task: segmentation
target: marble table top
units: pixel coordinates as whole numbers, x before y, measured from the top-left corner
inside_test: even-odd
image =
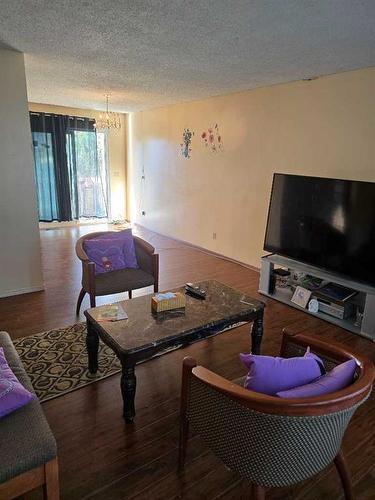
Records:
[[[252,321],[264,307],[264,303],[248,296],[237,290],[214,280],[207,280],[195,284],[206,291],[206,299],[202,301],[186,294],[186,305],[185,309],[162,312],[156,314],[151,311],[151,294],[119,302],[127,314],[129,319],[112,322],[98,322],[97,318],[102,306],[89,309],[85,312],[86,317],[107,344],[120,354],[128,354],[156,347],[160,344],[164,345],[170,341],[182,341],[196,332],[229,326],[236,323]],[[171,290],[184,292],[184,286]]]

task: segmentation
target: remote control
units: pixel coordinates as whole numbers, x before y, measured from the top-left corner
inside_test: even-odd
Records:
[[[185,288],[185,292],[195,297],[203,300],[206,298],[206,294],[205,290],[201,289],[197,286],[195,286],[191,283],[186,283]]]

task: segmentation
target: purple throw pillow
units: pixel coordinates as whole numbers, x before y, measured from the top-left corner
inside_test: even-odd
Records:
[[[85,241],[84,245],[86,253],[91,261],[95,263],[95,270],[96,274],[99,274],[111,271],[122,269],[126,267],[123,249],[123,243],[120,239],[98,238],[93,238]]]
[[[18,380],[8,365],[4,354],[4,350],[0,347],[0,418],[1,418],[24,406],[37,397],[34,394],[28,391]]]
[[[121,241],[123,244],[123,251],[125,262],[125,268],[139,268],[137,261],[135,250],[134,240],[131,228],[120,231],[116,232],[109,232],[100,236],[100,239],[115,239]]]
[[[352,384],[357,365],[356,361],[353,358],[337,366],[327,373],[311,383],[310,383],[284,391],[278,392],[277,395],[282,398],[305,398],[325,395],[342,389]]]
[[[303,357],[284,358],[258,355],[246,354],[241,353],[240,358],[242,362],[249,370],[244,385],[245,388],[257,392],[270,395],[276,395],[279,391],[283,391],[301,385],[306,384],[320,377],[322,373],[321,366],[324,366],[321,360],[315,355],[307,351]]]

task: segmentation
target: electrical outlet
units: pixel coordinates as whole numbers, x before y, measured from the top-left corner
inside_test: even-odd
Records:
[[[146,212],[144,210],[141,212],[143,217],[144,216],[146,215]]]
[[[215,232],[214,231],[212,236],[213,240],[216,240],[217,238],[217,233]]]

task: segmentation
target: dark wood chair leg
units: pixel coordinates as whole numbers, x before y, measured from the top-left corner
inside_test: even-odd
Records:
[[[189,423],[185,416],[181,415],[180,420],[180,428],[179,447],[178,466],[178,470],[181,471],[184,469],[186,456],[188,436],[189,434]]]
[[[94,294],[90,294],[90,307],[92,308],[96,307],[96,299]]]
[[[189,422],[187,416],[188,401],[189,381],[193,369],[196,365],[196,362],[193,358],[187,357],[183,359],[182,376],[181,390],[180,407],[180,429],[179,446],[178,469],[179,471],[183,470],[185,463],[186,454],[188,437],[189,433]]]
[[[334,460],[335,465],[341,480],[342,485],[343,487],[345,500],[354,500],[354,496],[352,486],[350,475],[345,458],[342,451],[340,451]]]
[[[44,500],[59,500],[59,485],[58,468],[58,464],[57,457],[49,462],[44,466],[45,472],[45,483],[43,486]]]
[[[129,290],[128,293],[129,299],[132,299],[132,290]]]
[[[76,311],[76,315],[78,316],[80,312],[80,308],[84,297],[86,293],[84,289],[82,288],[80,291],[77,302]]]
[[[91,308],[96,307],[96,298],[95,300],[96,293],[95,272],[95,265],[93,262],[89,262],[87,265],[88,281],[88,290],[90,297],[90,306]]]
[[[263,486],[254,484],[253,487],[253,491],[254,495],[253,495],[255,500],[265,500],[265,495],[266,491],[264,487]]]

